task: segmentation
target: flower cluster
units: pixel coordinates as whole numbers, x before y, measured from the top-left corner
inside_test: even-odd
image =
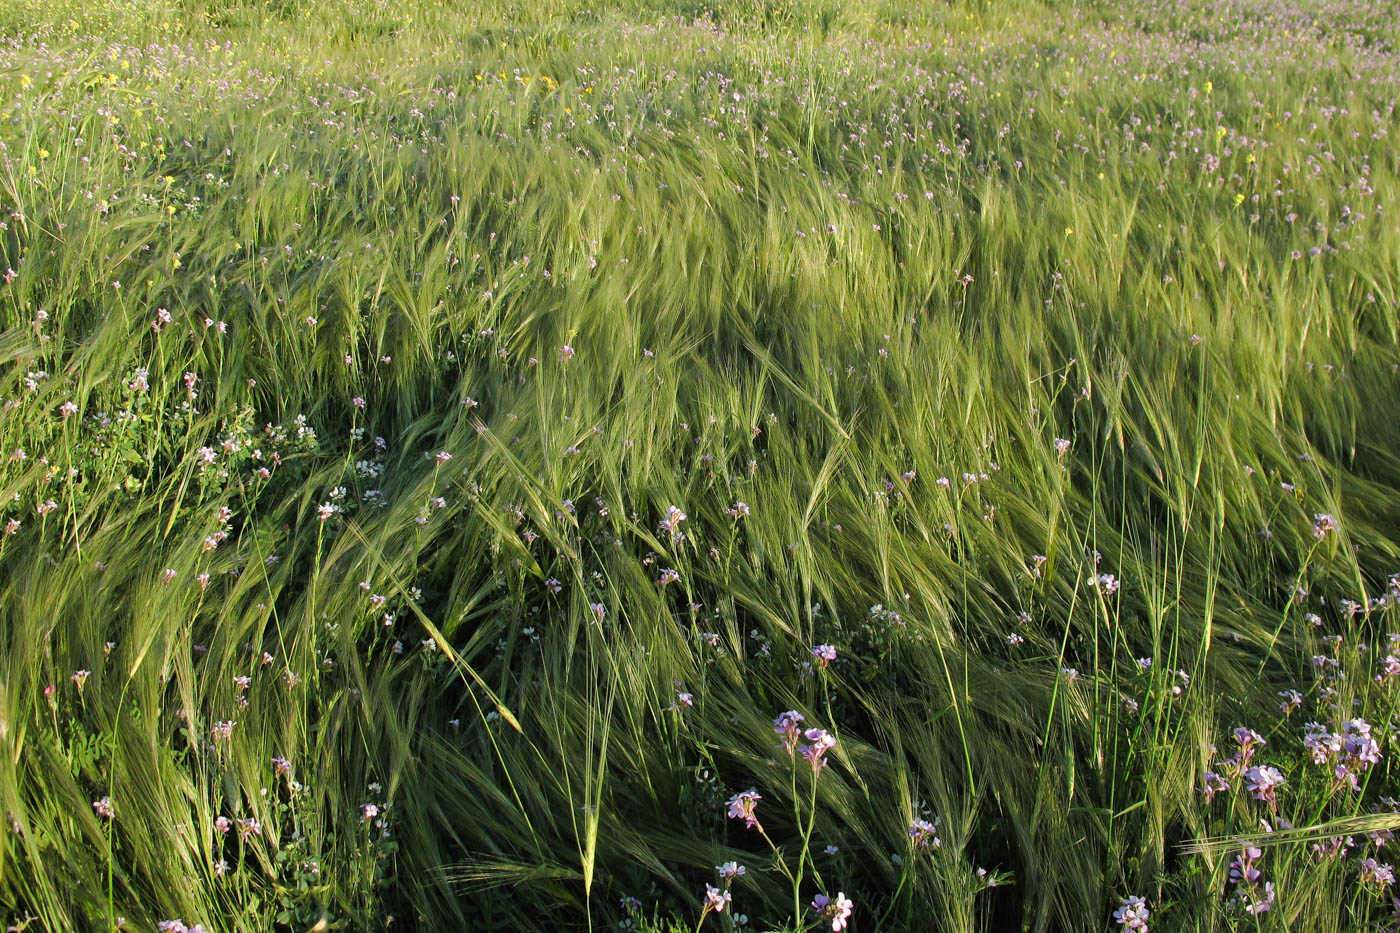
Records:
[[[659,523],[660,530],[674,537],[679,534],[680,525],[687,519],[687,514],[674,505],[670,505],[666,510],[665,516]]]
[[[727,889],[721,889],[707,883],[703,903],[702,914],[710,912],[721,913],[732,900],[732,893]]]
[[[782,713],[773,720],[774,731],[783,738],[782,746],[790,755],[796,750],[801,734],[801,725],[806,718],[796,710],[790,710]]]
[[[1267,803],[1271,806],[1276,805],[1276,790],[1285,783],[1284,775],[1277,768],[1270,766],[1256,766],[1248,769],[1244,774],[1245,787],[1255,799]]]
[[[1352,719],[1343,724],[1341,732],[1333,732],[1321,723],[1309,722],[1304,727],[1304,747],[1314,764],[1329,766],[1334,780],[1352,790],[1359,790],[1359,776],[1381,760],[1380,746],[1372,735],[1372,727],[1364,719]]]
[[[1149,933],[1149,927],[1147,921],[1150,915],[1145,899],[1139,896],[1130,896],[1121,900],[1119,907],[1115,909],[1112,916],[1116,923],[1125,931],[1129,933]]]
[[[839,933],[846,928],[853,913],[853,902],[845,896],[843,892],[839,892],[834,900],[822,893],[815,896],[811,904],[811,908],[817,915],[819,922],[823,924],[829,923],[833,933]]]
[[[1234,887],[1233,901],[1242,907],[1246,913],[1256,917],[1270,911],[1276,902],[1276,892],[1272,882],[1264,882],[1261,886],[1262,872],[1257,866],[1263,855],[1262,850],[1257,846],[1246,844],[1232,860],[1228,870],[1228,880]]]
[[[762,798],[756,789],[751,789],[735,794],[727,801],[728,815],[729,819],[743,819],[747,828],[757,828],[762,832],[762,828],[755,814],[756,805]]]
[[[825,754],[838,743],[836,738],[824,730],[815,728],[807,729],[803,734],[809,744],[800,745],[798,750],[802,757],[809,761],[815,774],[826,766]]]
[[[909,836],[917,849],[940,848],[942,844],[936,833],[936,824],[922,818],[911,822],[909,829]]]

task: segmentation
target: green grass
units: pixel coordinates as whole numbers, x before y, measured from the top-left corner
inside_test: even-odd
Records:
[[[211,0],[15,3],[0,12],[0,272],[0,540],[0,920],[30,930],[149,930],[170,919],[219,931],[366,929],[605,930],[812,929],[815,894],[853,899],[852,930],[1113,930],[1121,898],[1143,896],[1156,930],[1359,930],[1391,916],[1390,890],[1362,860],[1388,861],[1400,823],[1395,680],[1385,672],[1400,594],[1400,267],[1396,144],[1400,7],[1387,3],[877,3],[631,0],[605,6]],[[771,721],[789,709],[836,738],[820,774],[782,747]],[[1285,776],[1271,803],[1229,764],[1236,726],[1258,731],[1253,762]],[[723,913],[701,911],[705,888],[730,859],[746,866]],[[764,834],[726,817],[726,800],[752,787]],[[1253,884],[1228,877],[1244,845],[1262,850]],[[1308,721],[1336,740],[1316,764],[1303,742]],[[939,845],[916,846],[913,821],[935,822]],[[1380,760],[1369,757],[1355,719],[1373,726]],[[672,505],[687,513],[676,535],[659,526]],[[1232,785],[1207,799],[1204,771]]]

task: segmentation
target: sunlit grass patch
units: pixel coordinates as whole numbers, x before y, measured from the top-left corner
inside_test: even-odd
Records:
[[[1394,22],[1369,5],[989,4],[541,4],[537,6],[202,1],[11,6],[0,56],[0,720],[0,897],[6,923],[29,929],[796,929],[1355,929],[1391,919],[1400,545],[1397,310]]]

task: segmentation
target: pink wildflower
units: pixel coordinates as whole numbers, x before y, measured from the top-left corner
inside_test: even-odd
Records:
[[[1271,766],[1256,766],[1249,769],[1245,773],[1246,789],[1258,800],[1272,804],[1276,801],[1276,789],[1285,782],[1284,776],[1278,769]]]
[[[804,716],[795,710],[790,710],[782,713],[773,720],[774,730],[777,734],[783,737],[783,746],[790,755],[796,748],[801,732],[801,724],[804,720]]]
[[[836,738],[824,730],[813,728],[805,731],[804,736],[810,744],[801,746],[799,753],[810,762],[814,773],[818,772],[826,765],[823,755],[837,744]]]
[[[811,906],[823,923],[830,921],[832,933],[839,933],[846,928],[853,911],[853,902],[844,896],[844,892],[839,892],[834,901],[823,894],[819,894],[814,897]]]
[[[744,819],[747,828],[757,828],[762,829],[755,814],[756,803],[762,799],[756,790],[752,788],[746,791],[736,794],[727,801],[728,817],[732,819]]]
[[[910,826],[909,833],[911,839],[917,848],[924,849],[931,847],[937,848],[941,847],[941,841],[936,834],[936,825],[924,819],[914,820]]]
[[[1119,906],[1113,913],[1113,919],[1126,931],[1133,933],[1148,933],[1147,919],[1150,914],[1144,898],[1137,896],[1129,896],[1121,901]]]
[[[702,909],[704,913],[722,913],[732,899],[731,893],[727,890],[722,890],[707,883],[705,896]]]

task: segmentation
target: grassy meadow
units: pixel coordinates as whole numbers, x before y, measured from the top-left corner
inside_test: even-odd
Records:
[[[0,24],[0,924],[13,931],[631,930],[636,931],[1334,931],[1390,928],[1400,913],[1400,440],[1400,5],[1394,0],[867,0],[485,0],[4,0]]]

